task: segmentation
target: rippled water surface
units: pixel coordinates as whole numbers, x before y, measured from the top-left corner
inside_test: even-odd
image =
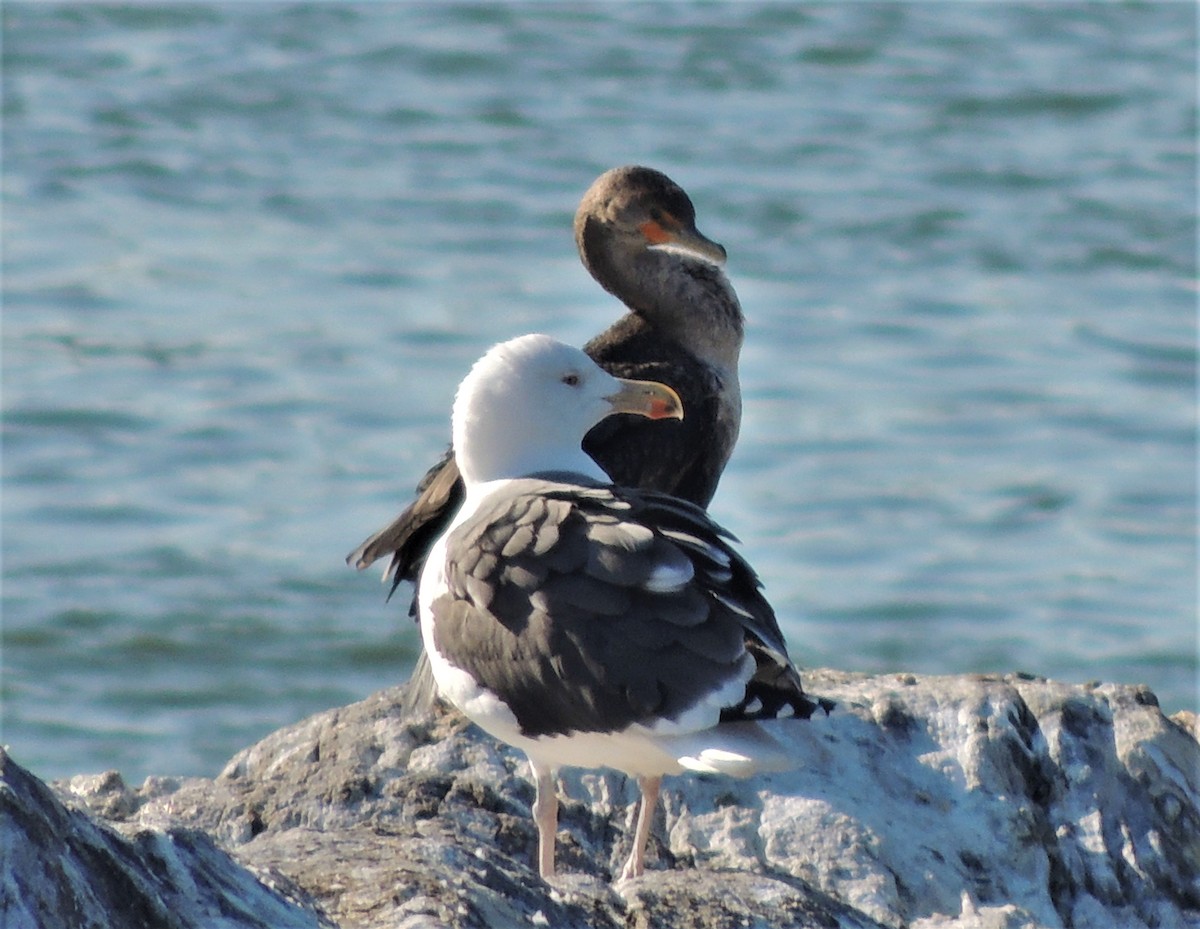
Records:
[[[619,5],[231,4],[115,7],[6,2],[3,7],[3,737],[18,759],[46,778],[119,766],[127,775],[216,772],[228,755],[274,728],[404,679],[418,647],[403,595],[386,605],[377,577],[348,570],[343,555],[396,511],[447,439],[449,399],[465,368],[493,341],[536,329],[581,343],[619,311],[577,263],[569,225],[580,194],[604,168],[637,161],[665,170],[691,193],[703,231],[723,243],[748,319],[743,437],[713,507],[760,571],[798,662],[867,671],[1010,672],[1149,683],[1169,711],[1196,705],[1196,140],[1196,8],[1190,4],[623,4]]]

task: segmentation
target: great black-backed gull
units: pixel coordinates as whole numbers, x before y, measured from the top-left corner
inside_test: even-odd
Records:
[[[419,584],[419,612],[423,640],[440,693],[483,729],[528,754],[536,785],[534,815],[539,834],[538,868],[545,879],[554,875],[557,769],[563,766],[610,767],[637,777],[643,795],[633,845],[622,879],[643,873],[645,846],[663,775],[691,770],[740,776],[789,764],[788,754],[760,722],[774,716],[808,717],[818,705],[805,695],[775,618],[752,568],[730,547],[731,538],[696,505],[666,494],[614,486],[581,446],[582,438],[598,421],[621,412],[662,421],[683,416],[678,397],[667,385],[621,380],[602,371],[585,353],[539,334],[499,344],[478,361],[460,387],[453,408],[452,435],[465,488],[464,505],[430,550]]]

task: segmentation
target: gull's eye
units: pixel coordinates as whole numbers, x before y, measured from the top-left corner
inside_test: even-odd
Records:
[[[561,382],[568,386],[573,387],[578,386],[580,382],[580,376],[576,373],[572,372],[564,375]]]

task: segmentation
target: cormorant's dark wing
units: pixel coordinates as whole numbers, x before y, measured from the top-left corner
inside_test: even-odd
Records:
[[[416,581],[432,544],[442,533],[460,507],[465,493],[452,448],[448,448],[442,457],[426,474],[416,488],[416,498],[393,522],[366,540],[347,557],[346,562],[359,569],[367,567],[380,558],[390,555],[391,559],[384,577],[392,580],[389,598],[401,581]]]

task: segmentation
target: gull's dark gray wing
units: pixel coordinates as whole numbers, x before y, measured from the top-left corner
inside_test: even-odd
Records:
[[[437,652],[505,701],[527,736],[622,729],[632,723],[677,718],[735,680],[750,678],[744,690],[713,711],[713,719],[757,718],[785,713],[807,717],[817,706],[804,693],[772,611],[751,568],[728,544],[729,538],[700,508],[667,496],[596,485],[575,485],[525,478],[487,500],[446,539],[445,590],[431,602]]]

